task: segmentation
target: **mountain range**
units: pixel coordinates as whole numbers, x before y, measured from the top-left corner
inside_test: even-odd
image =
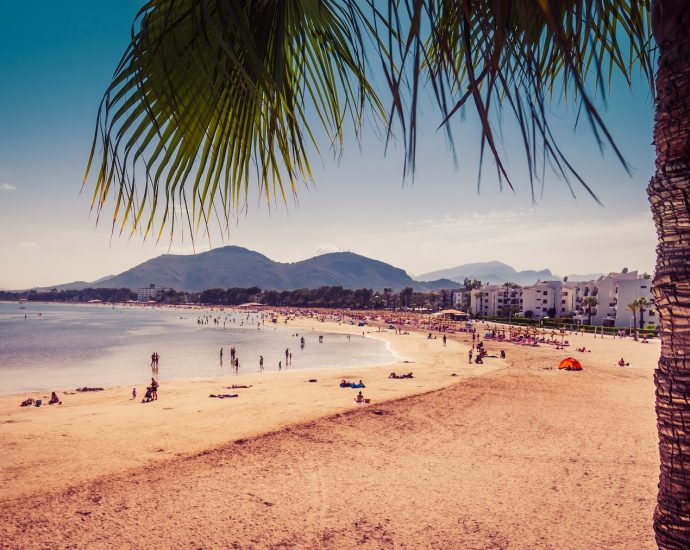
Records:
[[[411,286],[416,292],[460,287],[465,277],[498,284],[509,281],[524,285],[547,279],[560,278],[547,269],[536,271],[531,270],[518,272],[509,265],[499,262],[472,263],[429,273],[413,278],[404,271],[389,264],[349,252],[328,253],[293,263],[276,262],[257,252],[235,246],[226,246],[198,254],[188,255],[165,254],[147,261],[117,275],[102,278],[90,283],[82,281],[56,286],[57,290],[69,290],[89,287],[137,289],[153,285],[193,292],[213,288],[258,287],[264,290],[289,290],[327,286],[341,286],[352,289],[367,288],[378,290],[390,288],[396,291]],[[583,276],[570,276],[570,280],[591,280],[600,274]]]
[[[538,280],[558,280],[564,277],[552,273],[550,269],[516,271],[513,267],[498,261],[485,262],[464,264],[451,268],[426,273],[418,276],[417,280],[431,280],[441,278],[449,279],[462,284],[465,278],[479,280],[485,283],[500,284],[510,281],[522,285],[534,284]],[[567,275],[569,281],[582,281],[595,280],[600,277],[601,273]]]

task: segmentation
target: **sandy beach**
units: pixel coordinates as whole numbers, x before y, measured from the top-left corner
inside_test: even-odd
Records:
[[[158,402],[143,404],[130,398],[131,387],[108,388],[104,392],[64,395],[62,406],[19,408],[22,396],[0,396],[0,472],[2,479],[0,518],[0,548],[66,547],[315,548],[653,548],[651,518],[655,502],[658,462],[652,375],[660,344],[582,335],[569,336],[571,347],[563,351],[550,346],[530,347],[485,341],[491,356],[504,348],[507,359],[490,358],[480,365],[466,363],[471,340],[464,334],[453,335],[446,346],[420,332],[400,335],[367,327],[367,336],[386,340],[398,358],[390,364],[359,368],[250,373],[216,379],[173,382],[162,386]],[[361,327],[296,319],[288,325],[300,329],[352,333],[352,338],[363,337]],[[353,403],[357,390],[337,386],[341,378],[365,381],[368,406]],[[583,372],[558,371],[558,360],[570,354],[583,362]],[[414,372],[414,379],[388,380],[389,372]],[[210,393],[239,393],[239,398],[212,399]],[[631,363],[627,368],[615,365],[621,356]],[[253,386],[246,389],[226,389],[233,384]],[[574,351],[584,344],[591,353]]]

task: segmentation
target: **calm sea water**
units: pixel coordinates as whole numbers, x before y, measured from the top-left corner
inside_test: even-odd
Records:
[[[235,346],[240,363],[240,373],[257,372],[259,354],[263,355],[265,372],[277,371],[279,360],[285,365],[285,349],[292,351],[292,370],[363,365],[386,362],[393,359],[385,344],[368,338],[353,337],[350,341],[343,335],[307,331],[298,334],[307,340],[302,351],[294,328],[272,325],[268,320],[257,329],[261,320],[258,314],[178,309],[154,309],[134,307],[97,305],[76,305],[0,302],[0,393],[15,393],[34,390],[69,389],[85,386],[103,387],[124,384],[147,384],[151,375],[151,355],[155,350],[160,356],[158,376],[161,381],[186,378],[200,378],[233,375],[229,365],[230,347]],[[199,325],[197,320],[204,315],[219,318],[219,324]],[[220,363],[218,351],[224,347],[224,366]],[[322,345],[317,339],[320,334],[324,336]]]

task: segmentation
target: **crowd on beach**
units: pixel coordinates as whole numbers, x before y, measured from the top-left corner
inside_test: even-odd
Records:
[[[484,341],[502,346],[507,344],[532,347],[549,346],[557,350],[564,350],[570,346],[569,338],[574,332],[565,328],[558,330],[548,330],[537,327],[505,325],[480,321],[457,321],[412,311],[364,310],[352,310],[255,306],[251,309],[214,307],[198,316],[196,322],[200,325],[225,326],[229,323],[260,329],[268,323],[272,325],[285,325],[296,320],[306,320],[318,323],[332,322],[341,325],[350,325],[363,328],[362,337],[366,337],[366,332],[393,330],[395,335],[403,336],[409,335],[411,331],[426,332],[428,340],[440,337],[444,348],[452,334],[461,334],[471,339],[467,362],[481,365],[486,358],[506,358],[505,349],[496,350],[494,355],[487,350]],[[141,403],[157,402],[159,386],[158,375],[161,355],[154,351],[151,356],[151,368],[152,376]],[[240,362],[235,345],[229,348],[230,364],[236,376],[240,371]],[[277,364],[277,372],[292,365],[293,355],[289,347]],[[26,398],[20,406],[42,406],[43,399]],[[362,381],[355,383],[343,380],[340,387],[364,388]],[[413,378],[412,372],[401,374],[391,372],[388,379]],[[306,339],[296,331],[292,336],[298,338],[300,349],[304,350]],[[47,404],[62,404],[56,393],[52,392]],[[264,372],[264,355],[257,357],[258,372]],[[222,366],[225,359],[225,347],[220,347],[219,359]],[[592,352],[583,346],[574,350],[580,353]],[[356,399],[357,403],[368,401],[362,396],[360,391]],[[76,391],[97,391],[103,388],[85,388]],[[132,400],[137,399],[137,390],[135,386],[132,390]],[[318,335],[319,344],[324,343],[324,335]],[[622,359],[617,364],[624,366],[629,364]],[[233,394],[219,394],[224,397],[237,397]],[[613,338],[626,336],[622,333],[614,334]],[[344,336],[349,340],[353,334],[349,333]],[[648,343],[645,337],[641,343]]]

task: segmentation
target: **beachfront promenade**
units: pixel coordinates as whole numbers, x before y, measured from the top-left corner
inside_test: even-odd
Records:
[[[287,323],[302,332],[313,329],[383,338],[398,357],[394,363],[374,367],[239,375],[215,380],[182,381],[166,384],[157,403],[143,405],[129,399],[129,388],[112,388],[93,394],[71,395],[60,408],[20,409],[17,396],[0,396],[0,473],[3,479],[0,538],[8,547],[229,547],[256,548],[282,547],[593,548],[653,548],[651,522],[658,471],[652,373],[659,344],[569,334],[569,350],[484,341],[491,356],[505,349],[507,359],[487,358],[481,366],[466,362],[472,339],[465,333],[451,335],[446,346],[421,331],[407,334],[299,317]],[[370,405],[354,405],[355,390],[338,388],[340,378],[364,380]],[[558,372],[558,360],[570,354],[583,361],[583,372]],[[209,399],[231,384],[252,385],[236,399]],[[414,372],[414,379],[388,380],[392,372]],[[631,367],[615,366],[622,355]],[[575,353],[583,345],[592,352]]]

